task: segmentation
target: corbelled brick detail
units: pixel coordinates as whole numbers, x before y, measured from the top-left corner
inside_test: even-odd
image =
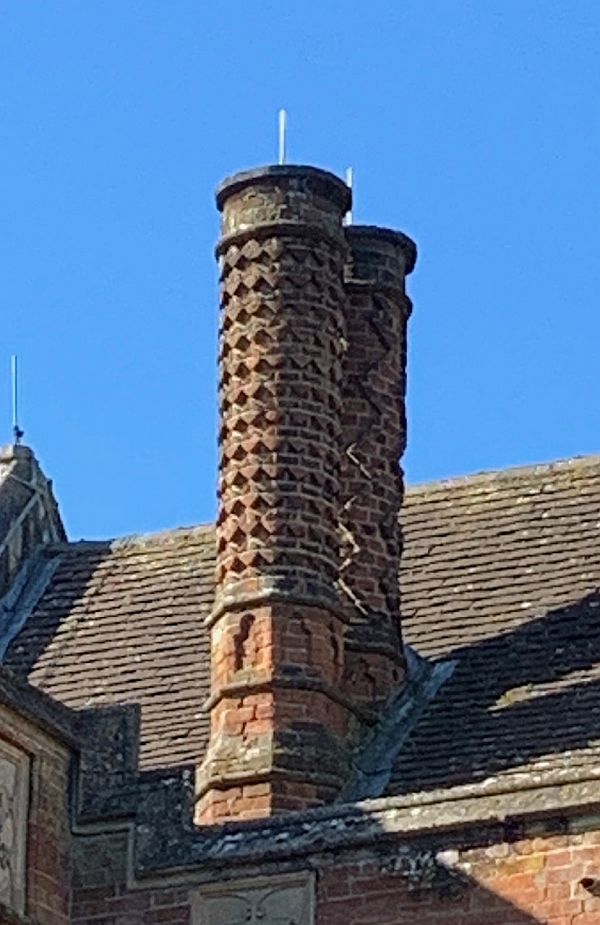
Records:
[[[351,622],[347,643],[346,680],[358,701],[368,705],[383,703],[397,690],[406,672],[401,638],[398,569],[402,547],[399,514],[403,498],[403,480],[399,460],[406,446],[406,333],[411,304],[405,292],[405,277],[414,269],[416,245],[402,233],[369,226],[352,226],[346,229],[349,251],[345,273],[347,338],[348,344],[343,366],[343,449],[341,477],[342,502],[340,524],[342,555],[339,580],[340,590],[349,607]]]
[[[221,447],[217,531],[217,590],[212,622],[211,742],[198,778],[199,818],[205,822],[252,817],[321,803],[334,797],[348,772],[348,737],[356,724],[341,691],[344,668],[344,627],[337,593],[342,355],[345,337],[343,271],[346,246],[341,222],[351,196],[340,179],[314,168],[279,167],[239,175],[221,187],[217,202],[223,212],[222,237],[218,250],[221,272],[220,372]]]

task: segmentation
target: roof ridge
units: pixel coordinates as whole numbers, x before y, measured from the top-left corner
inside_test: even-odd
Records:
[[[446,490],[454,488],[467,487],[473,484],[481,484],[504,480],[508,481],[575,469],[580,469],[600,467],[600,454],[587,454],[549,461],[483,471],[434,480],[414,483],[406,485],[406,495],[411,496]]]
[[[212,533],[215,527],[215,523],[191,525],[164,529],[156,532],[133,534],[115,538],[110,541],[111,550],[121,549],[126,547],[151,544],[167,543],[177,536],[191,535],[198,536],[208,533]]]
[[[600,467],[600,453],[574,456],[561,459],[483,471],[434,480],[407,484],[405,491],[407,498],[447,491],[456,488],[467,488],[472,485],[483,484],[501,481],[509,481],[576,469]],[[215,528],[214,522],[163,529],[153,532],[147,532],[103,539],[69,541],[62,543],[51,543],[48,548],[54,551],[91,551],[95,549],[113,551],[138,546],[167,544],[178,536],[211,534]]]
[[[49,544],[48,548],[54,551],[85,551],[102,550],[113,551],[138,546],[166,544],[178,536],[184,536],[188,535],[199,536],[212,533],[215,527],[214,523],[201,524],[168,528],[153,532],[147,532],[136,534],[129,534],[119,537],[89,540],[83,539],[58,543]]]

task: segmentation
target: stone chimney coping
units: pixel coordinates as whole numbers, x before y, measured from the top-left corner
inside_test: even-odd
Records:
[[[352,193],[344,181],[331,172],[308,165],[270,165],[236,173],[220,183],[216,191],[216,201],[218,209],[222,211],[224,203],[229,197],[235,194],[245,187],[260,183],[266,179],[295,179],[308,180],[321,185],[326,196],[334,201],[346,212],[351,207]]]
[[[415,242],[407,235],[403,232],[388,228],[374,225],[347,225],[345,230],[349,243],[353,243],[353,239],[359,239],[378,240],[388,242],[399,247],[404,252],[406,263],[406,275],[410,274],[414,269],[417,257],[417,247]]]

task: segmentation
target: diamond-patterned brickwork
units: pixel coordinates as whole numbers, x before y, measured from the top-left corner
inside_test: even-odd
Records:
[[[309,587],[331,595],[337,572],[338,546],[336,527],[340,463],[340,394],[343,333],[342,247],[327,240],[296,238],[290,234],[229,243],[221,255],[220,397],[221,409],[219,503],[217,530],[217,583],[225,594],[240,577],[261,579],[263,575],[306,593]]]
[[[345,342],[343,271],[346,249],[341,220],[349,194],[340,181],[319,171],[292,168],[252,178],[247,185],[235,178],[221,198],[224,236],[219,246],[221,305],[219,351],[220,445],[216,564],[216,600],[211,629],[211,742],[197,777],[199,821],[206,822],[252,817],[330,802],[339,792],[350,771],[350,740],[360,725],[344,695],[344,630],[336,584],[339,568],[339,526],[342,358]]]

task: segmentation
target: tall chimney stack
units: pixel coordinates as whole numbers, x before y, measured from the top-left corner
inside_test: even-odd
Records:
[[[218,247],[221,278],[220,365],[220,457],[216,603],[211,618],[212,673],[210,746],[197,776],[198,820],[206,823],[251,818],[317,805],[334,799],[348,774],[351,742],[358,729],[361,712],[345,692],[345,610],[338,597],[342,372],[347,298],[342,283],[347,247],[341,221],[350,204],[350,190],[334,175],[311,167],[277,166],[235,175],[219,188],[216,201],[222,213],[222,237]]]
[[[346,602],[350,619],[346,642],[346,685],[362,706],[380,708],[401,685],[406,672],[401,635],[398,576],[401,547],[399,515],[403,497],[403,479],[399,461],[406,446],[406,326],[412,307],[405,291],[405,279],[415,266],[416,250],[414,242],[402,233],[371,226],[350,226],[345,229],[349,249],[345,271],[347,346],[343,363],[341,506],[340,524],[341,556],[339,583],[341,596]]]

